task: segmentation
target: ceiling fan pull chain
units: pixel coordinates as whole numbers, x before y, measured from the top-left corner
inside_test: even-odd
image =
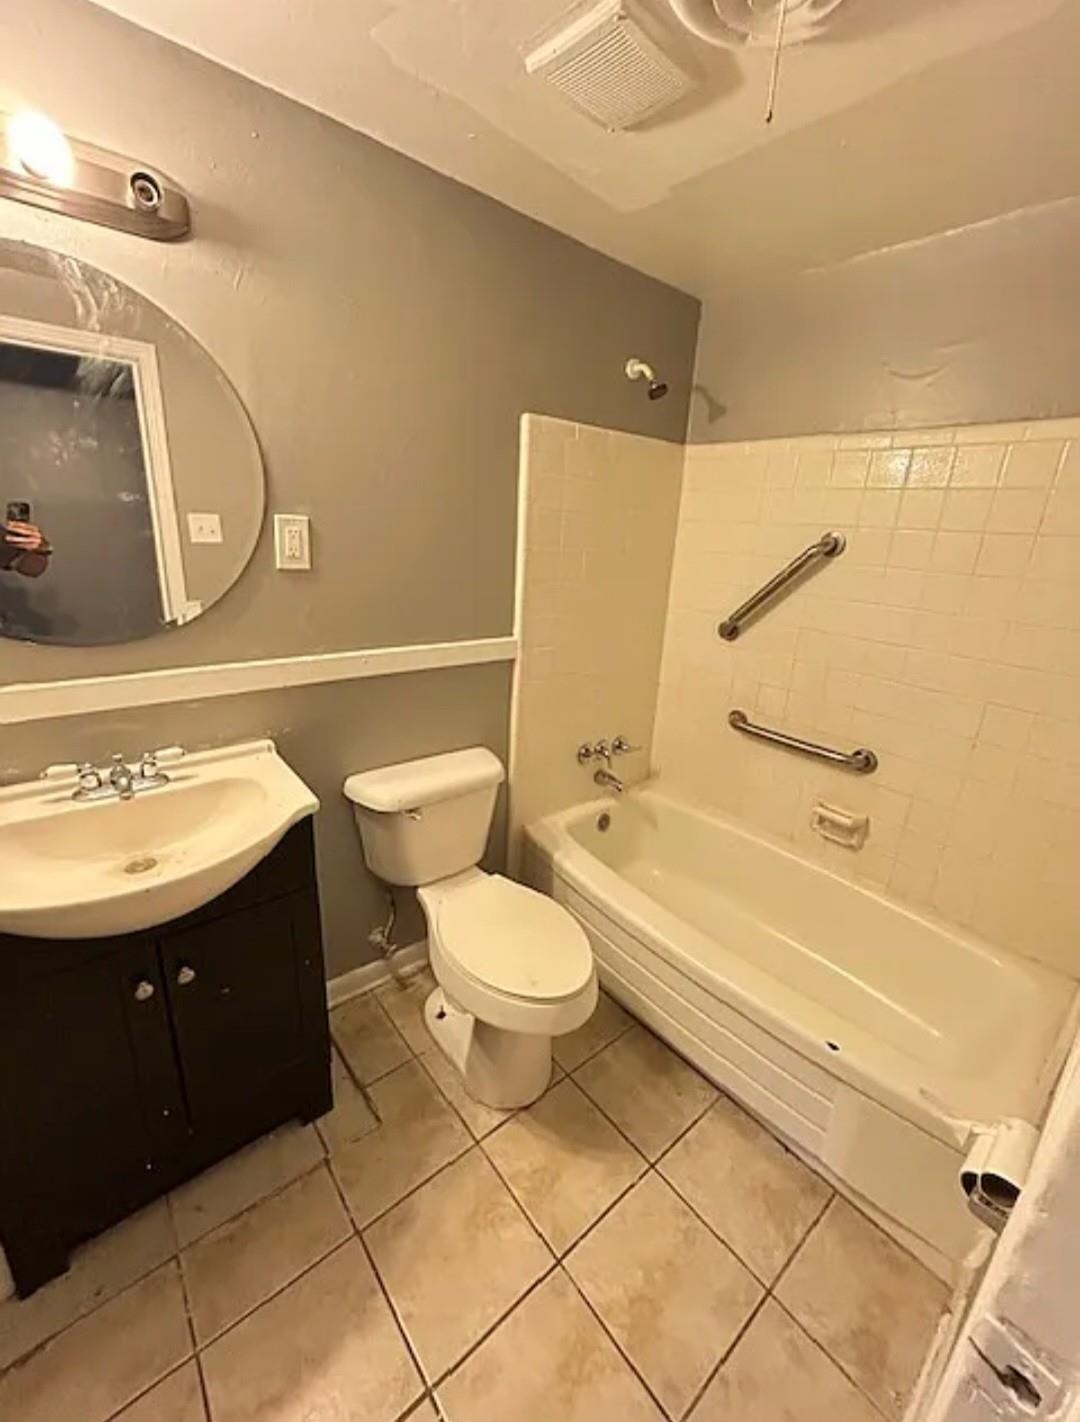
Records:
[[[781,0],[779,8],[770,76],[769,89],[765,119],[766,125],[773,122],[779,80],[785,26],[788,4],[788,0]]]

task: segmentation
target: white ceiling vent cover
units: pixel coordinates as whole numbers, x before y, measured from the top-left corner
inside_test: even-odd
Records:
[[[585,113],[610,130],[624,129],[639,123],[667,107],[695,87],[696,81],[666,54],[631,15],[624,0],[603,0],[582,12],[524,56],[527,73],[543,78]]]

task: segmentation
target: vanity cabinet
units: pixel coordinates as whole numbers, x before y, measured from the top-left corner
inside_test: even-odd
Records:
[[[207,906],[156,929],[119,938],[53,941],[0,935],[5,987],[0,995],[0,1236],[20,1295],[25,1296],[65,1269],[71,1248],[273,1127],[294,1118],[311,1121],[332,1105],[326,999],[311,820],[305,819],[245,879]]]

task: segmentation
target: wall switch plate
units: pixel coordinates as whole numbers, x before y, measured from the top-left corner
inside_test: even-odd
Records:
[[[274,535],[276,568],[280,570],[305,571],[311,569],[310,521],[308,515],[292,514],[274,514]]]
[[[221,544],[223,540],[222,526],[220,515],[216,513],[198,513],[192,512],[187,515],[187,519],[189,539],[192,544]]]

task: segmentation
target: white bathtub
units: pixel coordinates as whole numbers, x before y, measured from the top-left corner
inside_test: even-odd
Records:
[[[700,812],[647,787],[546,818],[527,830],[525,877],[571,909],[589,933],[605,987],[711,1077],[875,1210],[886,1226],[947,1277],[970,1248],[975,1234],[958,1189],[957,1172],[973,1125],[1017,1116],[1038,1124],[1075,1029],[1076,983],[854,885],[723,819]]]

